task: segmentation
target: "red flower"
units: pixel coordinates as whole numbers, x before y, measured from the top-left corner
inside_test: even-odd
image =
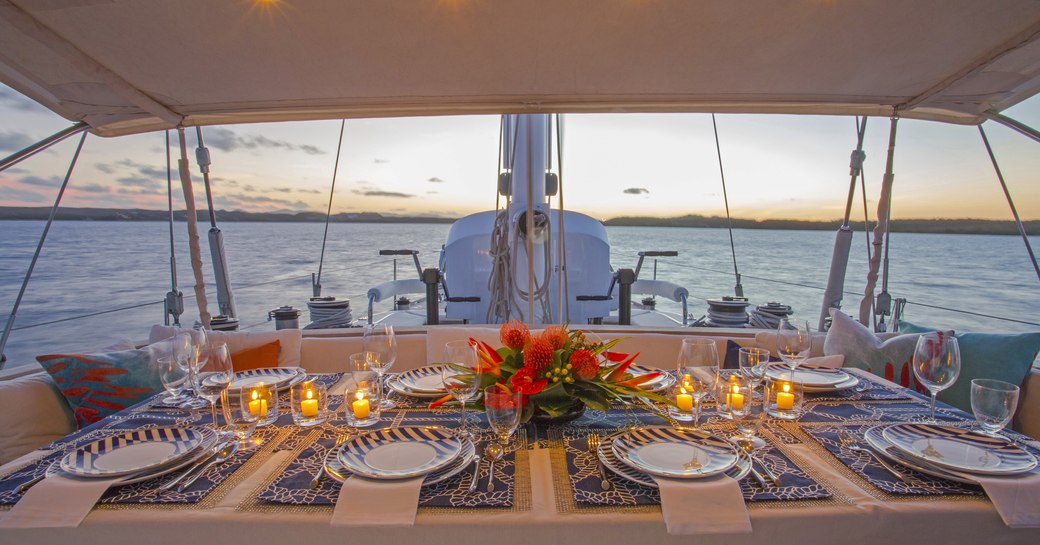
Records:
[[[514,351],[520,351],[530,340],[530,332],[527,326],[521,322],[517,321],[507,321],[502,326],[500,330],[500,339],[503,344]]]
[[[548,385],[548,380],[544,378],[536,378],[538,372],[529,367],[525,367],[518,370],[511,378],[511,383],[513,390],[519,392],[525,396],[533,395],[542,391]]]
[[[568,339],[568,332],[563,326],[550,326],[543,330],[540,336],[542,338],[551,345],[553,350],[558,350],[563,348]]]
[[[578,348],[572,353],[569,362],[572,366],[573,372],[582,379],[589,380],[595,378],[599,370],[599,366],[598,359],[593,351],[582,348]]]
[[[539,336],[532,339],[524,350],[524,369],[531,369],[534,374],[538,374],[546,370],[552,365],[554,348],[544,336]]]
[[[476,348],[478,359],[478,365],[482,373],[492,374],[496,376],[501,376],[501,371],[499,367],[503,360],[497,351],[486,343],[470,338],[469,343]]]

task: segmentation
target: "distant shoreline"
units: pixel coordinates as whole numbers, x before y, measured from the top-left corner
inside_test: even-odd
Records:
[[[921,233],[1019,235],[1016,225],[1011,220],[953,219],[894,219],[891,224],[892,232]],[[60,208],[56,216],[57,221],[168,221],[170,212],[162,210],[92,208]],[[642,217],[617,217],[602,222],[608,226],[667,227],[702,228],[726,228],[729,223],[726,218],[715,216],[687,215],[668,218]],[[325,215],[317,212],[278,213],[274,212],[266,213],[218,210],[216,214],[219,222],[269,222],[302,223],[325,222]],[[840,220],[824,221],[794,220],[781,219],[757,220],[733,218],[732,227],[739,229],[798,230],[836,230]],[[366,212],[333,214],[329,220],[334,223],[409,223],[446,224],[454,222],[456,218],[427,216],[393,216]],[[46,220],[50,212],[50,207],[0,207],[0,220]],[[1034,235],[1040,234],[1040,220],[1024,221],[1027,233]],[[175,221],[186,221],[186,212],[182,210],[174,212]],[[208,212],[198,211],[199,220],[208,222]],[[853,230],[862,230],[862,222],[853,222]]]

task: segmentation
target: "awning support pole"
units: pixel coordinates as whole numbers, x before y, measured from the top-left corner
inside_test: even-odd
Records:
[[[877,223],[874,229],[873,238],[873,250],[871,254],[867,279],[867,283],[864,289],[864,296],[860,304],[859,321],[865,325],[869,325],[872,321],[871,306],[878,277],[878,272],[881,267],[882,253],[887,245],[888,226],[891,213],[892,188],[894,180],[894,156],[896,140],[898,117],[893,115],[890,124],[889,144],[886,161],[886,171],[884,175],[877,211]],[[881,292],[877,297],[873,314],[882,316],[881,322],[874,326],[875,331],[883,324],[884,316],[890,313],[890,296],[887,292],[887,250],[886,253],[885,276]]]
[[[190,174],[190,166],[187,155],[186,139],[183,126],[177,127],[180,153],[178,164],[180,178],[185,201],[187,226],[189,238],[189,251],[193,273],[195,280],[194,290],[199,311],[199,318],[204,328],[209,328],[211,317],[209,312],[203,273],[194,194]]]
[[[87,133],[83,132],[73,156],[64,179],[60,187],[34,254],[22,283],[11,312],[6,323],[0,342],[0,370],[4,367],[7,358],[2,354],[14,325],[19,307],[49,232],[54,220],[61,201],[81,152]]]
[[[228,264],[224,244],[223,233],[217,225],[210,181],[210,168],[211,162],[210,153],[204,142],[202,128],[196,126],[198,145],[196,152],[197,163],[203,176],[211,226],[208,233],[208,237],[217,293],[219,314],[230,317],[236,317],[236,311]]]
[[[1026,136],[1040,143],[1040,131],[1016,120],[995,112],[984,112],[983,116],[991,120],[1001,124]]]
[[[1040,267],[1038,264],[1036,256],[1031,246],[1026,230],[1011,196],[1004,178],[989,141],[982,125],[978,125],[979,132],[995,170],[997,177],[1012,213],[1017,227],[1024,242],[1033,267],[1037,274],[1038,280],[1040,280]]]
[[[167,180],[169,219],[170,254],[171,289],[166,295],[164,303],[165,309],[164,317],[166,325],[170,325],[168,320],[172,314],[174,326],[180,326],[180,316],[183,312],[183,293],[179,290],[177,276],[175,246],[174,215],[173,204],[172,177],[172,165],[170,147],[170,132],[166,129],[165,133],[166,153]]]
[[[824,296],[818,324],[818,331],[825,331],[830,308],[840,308],[843,297],[844,286],[852,240],[852,230],[850,226],[850,218],[855,195],[857,177],[861,174],[864,161],[866,156],[862,149],[865,134],[867,117],[863,117],[862,123],[857,123],[857,148],[851,153],[850,164],[850,184],[843,222],[836,233],[827,287]]]
[[[85,131],[89,129],[89,125],[84,122],[80,122],[41,140],[0,160],[0,172],[5,170],[36,154],[49,148],[53,145],[75,134]]]

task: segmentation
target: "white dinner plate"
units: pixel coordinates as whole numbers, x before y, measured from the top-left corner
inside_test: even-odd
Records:
[[[423,399],[437,399],[446,395],[448,395],[445,391],[435,392],[420,392],[412,390],[401,383],[396,377],[392,377],[387,382],[388,387],[395,392],[401,395]]]
[[[936,424],[891,424],[882,430],[882,436],[897,449],[908,456],[942,468],[984,475],[1013,475],[1029,471],[1037,466],[1036,457],[1003,438],[994,438],[973,431]]]
[[[137,473],[130,473],[111,486],[122,486],[151,480],[181,469],[203,459],[212,453],[211,449],[216,446],[219,437],[207,428],[202,430],[206,437],[201,444],[187,455],[164,465]],[[59,464],[52,464],[46,473],[46,477],[59,476],[76,479],[82,478],[61,469]]]
[[[627,371],[636,377],[653,372],[660,372],[661,374],[654,378],[637,386],[643,390],[653,392],[657,392],[667,388],[676,382],[675,378],[672,374],[662,370],[639,365],[631,365]]]
[[[194,428],[168,427],[158,427],[123,432],[96,440],[71,451],[60,460],[59,467],[65,472],[78,477],[101,477],[108,478],[142,472],[169,464],[192,453],[203,444],[207,437],[203,430]]]
[[[784,380],[799,384],[805,387],[831,387],[849,380],[852,376],[842,370],[820,370],[805,368],[798,368],[792,372],[788,366],[781,364],[772,364],[767,368],[766,376],[774,380]]]
[[[305,378],[306,374],[300,367],[280,367],[276,368],[260,368],[236,372],[234,378],[229,386],[230,389],[251,388],[263,382],[267,387],[281,390],[289,387],[294,383]]]
[[[835,392],[849,389],[858,386],[861,380],[854,376],[850,375],[848,379],[842,382],[829,386],[807,386],[803,385],[803,391],[806,393],[818,393]]]
[[[739,457],[734,446],[726,440],[698,430],[683,430],[661,427],[651,427],[638,429],[617,435],[611,443],[614,454],[622,462],[638,470],[658,476],[676,478],[705,478],[722,473],[734,466]]]
[[[627,465],[618,460],[612,449],[612,441],[617,436],[612,436],[607,440],[601,442],[597,452],[598,457],[605,467],[616,474],[630,481],[653,488],[658,488],[657,484],[650,475]],[[738,459],[735,465],[723,473],[739,482],[750,473],[751,461],[744,451],[737,451]]]
[[[904,455],[883,437],[883,430],[887,425],[870,427],[864,433],[864,439],[876,451],[887,459],[927,475],[965,484],[978,484],[977,480],[971,479],[969,475],[956,474],[931,465],[926,462]]]
[[[476,455],[476,449],[471,440],[467,439],[462,441],[462,449],[459,456],[454,462],[439,470],[427,474],[422,486],[437,484],[454,476],[461,472],[472,462]],[[325,458],[325,466],[330,478],[341,483],[352,474],[339,460],[338,450],[331,450]]]
[[[431,394],[435,393],[443,395],[446,391],[442,383],[441,372],[442,366],[427,366],[403,372],[397,375],[397,380],[404,386],[410,390],[415,392]]]
[[[451,432],[443,428],[435,427],[413,426],[374,430],[362,434],[347,441],[339,451],[339,461],[351,472],[361,476],[376,479],[404,479],[427,474],[441,469],[458,458],[462,450],[462,441]]]

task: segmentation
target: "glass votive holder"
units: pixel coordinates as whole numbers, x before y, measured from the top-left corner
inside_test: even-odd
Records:
[[[356,371],[345,378],[344,401],[343,405],[346,419],[349,425],[358,428],[371,426],[379,421],[381,414],[381,391],[379,377],[374,371],[367,373]]]
[[[742,404],[744,400],[741,391],[741,387],[745,385],[738,374],[735,373],[728,376],[720,376],[716,391],[717,411],[718,416],[728,419],[732,419],[732,409],[734,405]]]
[[[248,400],[248,409],[252,414],[257,416],[257,426],[259,427],[271,424],[275,422],[279,415],[279,398],[276,392],[262,382],[254,386],[243,389]]]
[[[292,387],[290,399],[292,416],[295,424],[302,426],[311,426],[325,422],[328,417],[328,401],[327,388],[325,384],[317,381],[304,381]]]
[[[693,421],[695,417],[695,408],[696,404],[694,392],[689,384],[680,384],[669,390],[669,398],[674,404],[674,406],[669,406],[668,411],[670,416],[678,421],[686,422]]]
[[[800,417],[804,402],[804,395],[802,387],[799,383],[790,380],[792,374],[786,374],[776,379],[770,380],[767,384],[767,411],[769,415],[782,420],[794,420]]]

